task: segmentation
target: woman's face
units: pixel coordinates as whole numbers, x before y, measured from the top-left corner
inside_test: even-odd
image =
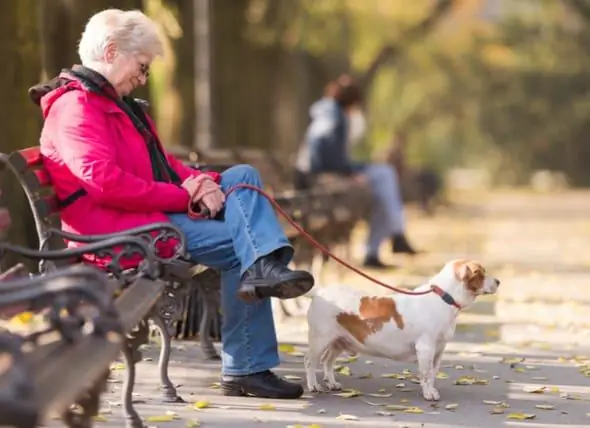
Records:
[[[111,66],[107,78],[120,96],[125,96],[130,94],[136,87],[146,85],[152,58],[146,55],[142,54],[129,55],[119,54],[114,56],[111,62]]]

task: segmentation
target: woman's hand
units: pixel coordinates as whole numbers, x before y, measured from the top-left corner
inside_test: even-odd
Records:
[[[210,212],[210,217],[213,218],[221,211],[225,202],[225,195],[218,184],[211,180],[207,180],[203,182],[201,189],[204,194],[200,199],[192,202],[197,203],[207,208]]]

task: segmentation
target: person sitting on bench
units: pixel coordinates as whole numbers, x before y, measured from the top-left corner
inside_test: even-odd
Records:
[[[99,12],[90,18],[80,39],[78,52],[82,63],[65,70],[48,84],[40,84],[30,95],[40,103],[45,121],[41,136],[41,153],[61,204],[62,227],[69,232],[92,235],[118,232],[163,221],[171,221],[185,233],[191,260],[221,271],[222,351],[222,370],[221,389],[225,395],[244,395],[271,398],[299,398],[303,392],[301,385],[279,378],[270,370],[280,363],[270,297],[285,299],[301,296],[313,287],[314,279],[309,272],[290,270],[287,266],[294,252],[269,201],[250,189],[238,189],[226,198],[224,192],[239,182],[263,188],[259,172],[249,165],[233,166],[221,174],[205,173],[189,168],[164,150],[152,121],[138,102],[129,96],[134,89],[147,83],[152,60],[164,51],[155,23],[139,11],[109,9]],[[189,203],[209,211],[209,218],[197,219],[187,216]]]

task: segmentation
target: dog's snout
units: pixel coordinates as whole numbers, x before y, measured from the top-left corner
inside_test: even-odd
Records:
[[[500,285],[500,280],[496,278],[494,278],[494,281],[497,287]]]

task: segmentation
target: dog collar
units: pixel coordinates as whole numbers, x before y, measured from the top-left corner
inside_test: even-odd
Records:
[[[439,287],[439,286],[435,285],[431,285],[431,289],[432,289],[434,293],[441,297],[442,300],[449,305],[461,310],[462,308],[450,294]]]

